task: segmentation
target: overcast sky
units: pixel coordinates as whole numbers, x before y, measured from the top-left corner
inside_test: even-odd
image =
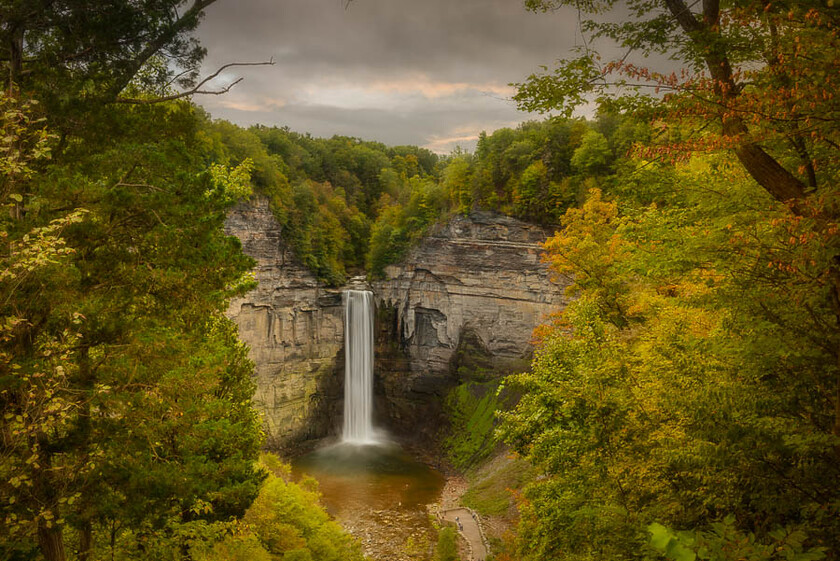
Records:
[[[478,133],[541,117],[516,111],[509,82],[522,81],[531,73],[563,56],[578,41],[576,12],[535,14],[525,11],[522,0],[355,0],[345,9],[345,0],[219,0],[208,9],[198,36],[209,52],[205,64],[205,74],[228,62],[275,60],[272,67],[236,68],[220,78],[222,84],[243,76],[245,80],[224,96],[195,98],[214,116],[243,125],[260,124],[284,126],[316,136],[348,135],[390,144],[415,144],[446,154],[457,145],[473,150]]]

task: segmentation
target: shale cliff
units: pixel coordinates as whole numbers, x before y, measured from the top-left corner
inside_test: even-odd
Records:
[[[564,282],[554,281],[540,258],[540,244],[548,235],[543,229],[517,220],[489,213],[475,213],[467,217],[459,216],[436,228],[398,265],[387,267],[386,278],[372,284],[377,307],[375,392],[377,422],[399,433],[433,437],[441,419],[442,401],[448,389],[468,376],[498,377],[526,367],[532,351],[530,343],[532,331],[547,315],[565,306]],[[269,446],[281,447],[333,433],[340,424],[343,390],[343,312],[340,290],[328,289],[295,260],[265,199],[237,206],[226,223],[227,232],[240,238],[245,252],[257,260],[258,289],[231,303],[229,314],[238,324],[241,338],[251,346],[251,357],[256,363],[256,405],[264,414]]]
[[[379,304],[378,382],[381,388],[380,410],[385,408],[390,425],[402,431],[418,431],[417,419],[427,419],[427,427],[434,428],[441,414],[441,405],[446,392],[451,386],[469,379],[494,378],[527,368],[532,352],[532,330],[549,315],[565,306],[565,280],[554,280],[540,257],[541,246],[548,233],[544,229],[512,218],[490,213],[475,212],[468,216],[458,216],[434,229],[407,257],[402,264],[386,267],[386,279],[372,284]]]
[[[343,308],[340,291],[326,289],[317,280],[315,276],[295,259],[291,250],[283,241],[281,228],[271,212],[267,199],[257,199],[246,204],[240,204],[231,212],[226,223],[226,233],[239,237],[245,253],[258,261],[254,271],[258,287],[243,297],[232,301],[228,313],[239,326],[240,338],[250,346],[250,357],[256,364],[255,406],[263,414],[268,446],[278,448],[294,442],[323,436],[331,432],[342,393]]]

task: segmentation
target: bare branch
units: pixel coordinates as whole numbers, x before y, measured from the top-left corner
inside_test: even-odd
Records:
[[[174,76],[165,84],[164,89],[168,88],[184,76],[189,74],[195,70],[191,68],[187,68]]]
[[[205,8],[216,2],[218,0],[194,0],[192,6],[158,36],[149,42],[146,46],[130,63],[121,77],[109,91],[109,97],[118,98],[119,94],[130,82],[147,61],[178,35],[182,31],[197,23]]]
[[[222,95],[228,92],[239,83],[243,81],[243,78],[239,78],[230,84],[219,90],[207,90],[201,89],[207,84],[216,78],[223,72],[228,69],[233,67],[254,66],[265,66],[274,65],[273,58],[268,61],[258,62],[238,62],[225,64],[213,73],[202,80],[192,89],[182,92],[166,96],[151,98],[131,98],[119,97],[114,100],[114,103],[127,104],[137,104],[146,105],[166,102],[181,99],[195,95]]]

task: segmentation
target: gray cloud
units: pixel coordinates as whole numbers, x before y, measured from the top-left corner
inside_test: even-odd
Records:
[[[227,62],[275,59],[275,67],[240,68],[223,79],[246,78],[229,95],[197,99],[215,116],[243,124],[279,125],[320,136],[343,134],[386,142],[426,145],[439,151],[449,151],[456,143],[469,148],[475,143],[468,139],[482,129],[490,130],[534,117],[515,110],[506,84],[523,79],[543,64],[548,66],[574,44],[577,24],[575,13],[533,14],[524,10],[521,0],[354,0],[346,11],[342,0],[221,0],[210,7],[198,35],[210,52],[204,66],[207,72]]]

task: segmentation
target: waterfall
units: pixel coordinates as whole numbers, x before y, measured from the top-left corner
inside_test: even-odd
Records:
[[[373,402],[373,295],[371,291],[348,290],[343,293],[345,309],[345,385],[343,443],[368,444],[377,442],[372,424]]]

